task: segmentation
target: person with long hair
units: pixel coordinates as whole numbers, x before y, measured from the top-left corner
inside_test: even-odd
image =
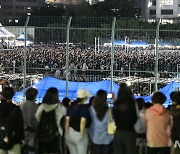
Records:
[[[114,154],[135,154],[136,152],[136,135],[135,131],[134,126],[137,120],[137,116],[135,102],[131,88],[124,83],[123,82],[120,86],[120,89],[119,89],[117,98],[114,103],[113,112],[115,122],[116,126],[116,131],[114,135]]]
[[[107,99],[107,95],[106,91],[102,90],[99,90],[96,95],[95,98],[93,106],[90,107],[90,109],[91,123],[89,132],[91,143],[92,141],[92,148],[91,150],[93,154],[110,154],[112,153],[113,145],[112,143],[113,139],[113,135],[109,135],[107,132],[108,120],[108,108]]]
[[[87,154],[88,141],[87,128],[88,128],[90,124],[89,116],[90,118],[89,111],[89,106],[86,104],[85,104],[87,100],[91,95],[88,91],[84,89],[80,89],[77,93],[77,100],[71,103],[71,104],[67,111],[65,126],[66,133],[65,135],[66,143],[67,143],[70,154]]]
[[[57,88],[53,88],[53,87],[47,90],[45,95],[43,98],[42,103],[38,108],[37,112],[36,113],[36,117],[39,124],[38,129],[37,127],[38,143],[38,148],[39,154],[47,153],[51,153],[60,154],[60,142],[59,140],[63,133],[62,132],[62,127],[60,126],[60,122],[62,118],[62,117],[66,115],[66,111],[64,107],[59,102],[58,92]],[[53,137],[43,134],[42,136],[42,132],[46,129],[50,129],[55,130],[54,128],[56,128],[56,132],[53,132],[55,137]],[[46,124],[49,123],[50,123],[50,125]],[[43,128],[44,130],[40,129]],[[52,127],[50,126],[51,124],[52,126]]]

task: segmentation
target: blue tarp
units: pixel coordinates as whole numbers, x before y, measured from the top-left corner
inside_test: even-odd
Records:
[[[170,83],[161,89],[159,91],[163,93],[166,97],[166,102],[164,104],[165,108],[166,107],[172,103],[170,102],[172,102],[170,98],[170,93],[174,91],[175,91],[176,88],[179,88],[180,90],[180,83],[174,82],[174,81]],[[148,96],[142,96],[142,97],[145,101],[146,102],[151,102],[151,99],[152,95]]]
[[[115,40],[114,43],[114,45],[127,45],[129,43],[125,42],[125,40]]]
[[[157,43],[161,46],[173,46],[174,45],[173,42],[169,41],[160,41]]]
[[[139,46],[150,45],[145,41],[135,41],[131,43],[130,44],[130,45]]]
[[[106,81],[90,82],[73,82],[69,81],[68,84],[68,97],[71,99],[76,99],[76,94],[79,89],[85,89],[89,91],[92,95],[95,95],[97,91],[101,89],[106,91],[108,94],[110,91],[110,87],[111,83],[110,80],[104,80]],[[50,77],[46,77],[43,79],[30,87],[36,87],[38,91],[37,100],[37,102],[41,102],[43,97],[44,97],[45,93],[50,87],[54,87],[58,89],[59,93],[59,99],[62,100],[65,96],[66,98],[66,81]],[[14,95],[13,100],[16,102],[22,102],[23,100],[23,91],[19,91]],[[113,83],[113,93],[116,94],[117,94],[119,87],[119,85],[115,83]],[[28,88],[30,88],[29,86]]]

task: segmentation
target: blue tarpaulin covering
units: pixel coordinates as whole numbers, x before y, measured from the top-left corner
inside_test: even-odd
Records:
[[[143,46],[150,45],[145,41],[133,41],[135,42],[130,43],[130,45],[139,46]]]
[[[129,43],[125,42],[125,40],[115,40],[114,43],[114,45],[127,45]]]
[[[97,91],[101,89],[106,91],[108,94],[110,91],[110,87],[111,83],[110,80],[104,80],[106,81],[90,82],[68,82],[68,97],[75,100],[76,98],[76,94],[79,89],[85,89],[89,91],[92,95],[95,95]],[[59,99],[62,100],[65,96],[66,98],[66,81],[50,77],[46,77],[43,79],[30,87],[36,87],[38,91],[37,100],[37,102],[41,102],[43,97],[44,97],[45,93],[50,87],[54,87],[58,89],[59,93]],[[14,95],[13,100],[16,102],[22,102],[23,100],[23,91],[19,91]],[[115,83],[113,83],[113,93],[116,94],[117,94],[119,87],[119,85]]]
[[[174,82],[174,81],[170,83],[161,89],[159,91],[163,93],[166,97],[166,102],[164,104],[165,108],[166,107],[171,104],[172,100],[171,102],[170,95],[170,93],[174,91],[175,91],[176,88],[179,88],[180,90],[180,83]],[[146,102],[151,102],[151,99],[152,95],[148,96],[144,96],[142,97],[145,101]]]
[[[169,41],[160,41],[157,43],[161,46],[173,46],[174,45],[173,42]]]

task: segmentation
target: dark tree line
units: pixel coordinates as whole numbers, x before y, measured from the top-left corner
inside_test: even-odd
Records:
[[[35,9],[34,13],[32,14],[35,16],[42,16],[40,15],[47,16],[83,16],[104,17],[114,16],[121,17],[134,17],[135,15],[134,0],[106,0],[103,2],[101,2],[94,5],[90,5],[90,4],[86,2],[82,2],[81,4],[77,5],[58,5],[56,8],[54,5],[50,5],[45,7]]]

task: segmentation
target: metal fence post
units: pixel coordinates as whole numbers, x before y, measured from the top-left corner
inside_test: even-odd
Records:
[[[66,45],[66,97],[68,97],[68,81],[69,67],[69,36],[70,26],[72,18],[73,17],[69,17],[68,23],[67,26],[67,30]]]
[[[177,81],[179,81],[179,64],[177,64]]]
[[[155,91],[158,91],[158,76],[159,78],[158,71],[158,50],[159,36],[159,31],[160,23],[160,19],[157,19],[156,35],[155,44],[155,58],[156,56],[155,63]]]
[[[97,52],[97,45],[96,36],[95,39],[95,55]]]
[[[112,24],[112,28],[111,41],[112,41],[111,44],[111,82],[110,91],[112,94],[113,88],[113,75],[114,69],[113,71],[114,57],[114,39],[115,31],[116,17],[114,17],[113,20]]]
[[[24,35],[25,33],[24,47],[24,64],[23,71],[24,75],[23,82],[23,96],[25,96],[26,82],[26,61],[27,55],[26,51],[27,45],[26,46],[27,38],[27,27],[30,17],[31,16],[27,16],[25,24],[25,31]]]

